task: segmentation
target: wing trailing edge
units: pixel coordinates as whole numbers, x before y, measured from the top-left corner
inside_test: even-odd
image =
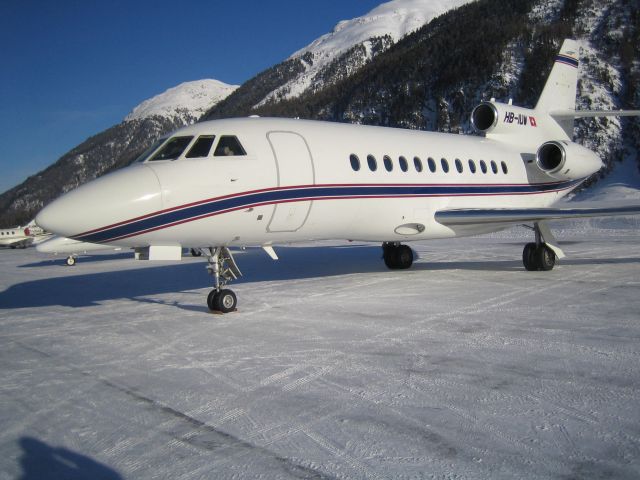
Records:
[[[555,111],[550,111],[549,114],[552,118],[560,120],[579,118],[607,117],[614,116],[620,117],[635,116],[640,116],[640,110],[608,110],[610,111],[602,110],[557,110]]]
[[[520,209],[457,209],[437,211],[434,219],[439,223],[446,226],[456,226],[486,224],[515,224],[531,222],[539,222],[547,220],[558,220],[572,218],[581,218],[640,215],[640,205],[627,205],[623,206],[596,207],[554,208]]]

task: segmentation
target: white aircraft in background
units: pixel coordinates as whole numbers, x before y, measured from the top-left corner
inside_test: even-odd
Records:
[[[493,101],[480,103],[472,113],[472,122],[482,137],[291,119],[251,118],[209,121],[182,128],[149,149],[135,164],[84,185],[54,201],[37,215],[36,222],[48,230],[83,242],[104,243],[147,250],[150,260],[180,259],[182,246],[188,245],[206,252],[215,284],[206,302],[211,310],[226,312],[236,309],[236,295],[224,285],[241,274],[228,247],[260,246],[275,260],[273,245],[316,240],[339,239],[382,242],[384,263],[393,270],[411,267],[414,253],[403,241],[458,237],[498,231],[514,224],[531,223],[536,240],[526,245],[522,255],[526,270],[550,270],[562,253],[547,224],[548,219],[640,213],[640,206],[617,208],[550,208],[603,166],[596,153],[572,142],[574,117],[638,115],[640,111],[626,112],[575,111],[578,47],[575,41],[565,40],[535,109],[527,109]]]
[[[32,244],[34,238],[29,235],[29,227],[16,227],[14,228],[0,230],[0,246],[14,248],[25,248]]]
[[[74,266],[79,256],[100,251],[116,251],[114,252],[122,251],[123,248],[118,246],[85,242],[80,241],[64,237],[54,236],[53,237],[37,245],[36,248],[37,252],[58,255],[62,254],[67,255],[66,262],[67,266]],[[197,257],[202,255],[200,250],[191,248],[191,255]],[[140,259],[140,251],[135,258]]]
[[[78,256],[92,252],[110,250],[117,251],[121,251],[123,247],[85,242],[80,241],[64,237],[55,236],[37,245],[36,250],[41,253],[47,253],[56,255],[61,254],[67,255],[66,264],[72,266],[76,264]]]
[[[7,229],[0,229],[0,246],[14,248],[26,248],[34,243],[42,241],[49,236],[42,228],[36,225],[33,219],[26,227],[18,227]]]

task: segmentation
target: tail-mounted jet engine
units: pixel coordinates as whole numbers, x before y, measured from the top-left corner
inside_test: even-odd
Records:
[[[542,144],[538,149],[536,155],[536,162],[539,168],[548,175],[559,180],[567,180],[586,177],[602,166],[601,159],[592,151],[582,146],[572,142],[564,141],[549,141]]]
[[[471,122],[476,130],[495,140],[512,144],[528,154],[536,151],[536,164],[540,171],[553,178],[562,181],[583,178],[600,169],[602,165],[600,158],[590,150],[566,139],[549,141],[545,140],[558,134],[564,133],[553,117],[535,110],[515,106],[491,101],[493,102],[483,102],[474,108],[471,115]]]
[[[495,102],[483,102],[475,107],[471,115],[471,122],[474,128],[479,132],[487,134],[519,133],[523,133],[523,127],[536,128],[537,124],[536,116],[533,110]]]

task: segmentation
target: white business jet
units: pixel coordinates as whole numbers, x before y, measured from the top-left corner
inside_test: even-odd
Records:
[[[49,237],[49,234],[40,227],[36,225],[33,219],[26,227],[17,227],[6,229],[0,229],[0,246],[5,247],[9,247],[13,249],[18,248],[26,248],[34,243],[38,243]]]
[[[64,237],[54,236],[45,241],[36,245],[37,252],[58,255],[62,254],[67,255],[65,262],[67,266],[74,266],[81,255],[87,255],[91,253],[111,251],[116,252],[122,251],[122,247],[115,245],[109,245],[105,244],[84,242]],[[202,254],[200,249],[190,248],[191,256],[201,256]],[[139,254],[135,257],[138,258]]]
[[[468,136],[292,119],[250,118],[208,121],[183,128],[158,142],[131,166],[98,179],[62,196],[38,213],[37,223],[52,232],[81,241],[147,249],[150,260],[180,259],[182,246],[196,247],[207,254],[215,285],[206,302],[211,310],[226,312],[236,309],[236,295],[224,285],[241,274],[228,247],[260,246],[275,260],[273,245],[313,240],[340,239],[382,242],[385,265],[392,269],[406,269],[413,263],[413,251],[401,242],[473,235],[501,230],[515,224],[531,223],[536,239],[524,247],[523,260],[526,270],[550,270],[563,254],[546,223],[551,219],[640,213],[640,205],[623,208],[562,209],[550,207],[603,166],[596,154],[572,141],[574,117],[640,114],[640,112],[609,112],[575,111],[578,47],[575,41],[565,40],[535,109],[526,109],[493,101],[480,103],[472,113],[472,123],[482,136]]]
[[[29,227],[13,227],[15,228],[3,229],[0,230],[0,246],[14,248],[25,248],[29,246],[33,243],[33,237],[29,235]]]
[[[81,255],[85,255],[91,252],[104,251],[108,250],[115,251],[121,251],[123,247],[85,242],[64,237],[56,236],[36,245],[36,250],[41,253],[46,253],[56,255],[63,254],[67,255],[66,262],[67,266],[75,266],[77,259]]]

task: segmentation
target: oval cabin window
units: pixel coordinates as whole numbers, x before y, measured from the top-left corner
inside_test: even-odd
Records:
[[[357,155],[353,154],[350,155],[350,160],[351,166],[354,171],[359,171],[360,169],[360,161]]]

